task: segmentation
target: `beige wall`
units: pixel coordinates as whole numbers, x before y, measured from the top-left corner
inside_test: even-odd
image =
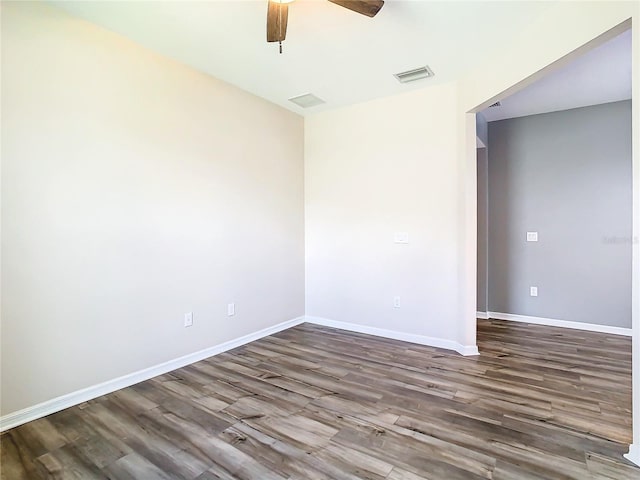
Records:
[[[385,98],[307,117],[305,124],[305,177],[307,284],[307,315],[456,342],[458,310],[457,233],[456,92],[456,84],[445,84],[393,97]],[[394,244],[394,232],[409,232],[409,244]],[[400,308],[393,308],[394,296],[400,296]]]
[[[39,4],[2,5],[2,415],[70,392],[209,347],[304,314],[303,118],[279,107],[153,53],[114,34]],[[194,327],[183,328],[183,313],[194,311]],[[236,317],[226,317],[226,304],[236,302]]]

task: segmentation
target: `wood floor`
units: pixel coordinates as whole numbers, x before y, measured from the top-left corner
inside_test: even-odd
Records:
[[[506,479],[640,479],[640,470],[622,458],[631,440],[631,342],[626,337],[497,321],[479,321],[479,357],[463,357],[448,351],[305,324],[220,355],[8,431],[2,435],[2,480],[50,478],[173,479],[301,479],[441,480]]]

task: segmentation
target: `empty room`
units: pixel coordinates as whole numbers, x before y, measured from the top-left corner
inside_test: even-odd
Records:
[[[53,1],[1,1],[0,292],[0,479],[313,479],[426,480],[640,479],[640,110],[639,2],[326,0],[172,1]]]

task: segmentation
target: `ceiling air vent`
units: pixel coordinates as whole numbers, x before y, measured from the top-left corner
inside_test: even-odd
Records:
[[[489,108],[499,107],[501,106],[501,102],[499,101],[497,102],[496,102],[488,107]]]
[[[294,103],[303,108],[307,108],[315,106],[326,103],[325,101],[318,97],[310,93],[305,94],[290,98],[288,100]]]
[[[418,68],[393,75],[400,83],[406,83],[415,81],[426,78],[433,77],[434,75],[433,71],[427,66]]]

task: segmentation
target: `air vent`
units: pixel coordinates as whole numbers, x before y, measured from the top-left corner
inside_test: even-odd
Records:
[[[501,102],[499,101],[497,102],[496,102],[488,107],[488,108],[492,108],[499,107],[501,106]]]
[[[412,82],[426,78],[433,77],[434,75],[433,71],[427,66],[395,74],[393,75],[399,82],[404,83]]]
[[[310,93],[305,94],[290,98],[288,100],[294,103],[303,108],[307,108],[315,106],[326,103],[325,101],[318,97]]]

